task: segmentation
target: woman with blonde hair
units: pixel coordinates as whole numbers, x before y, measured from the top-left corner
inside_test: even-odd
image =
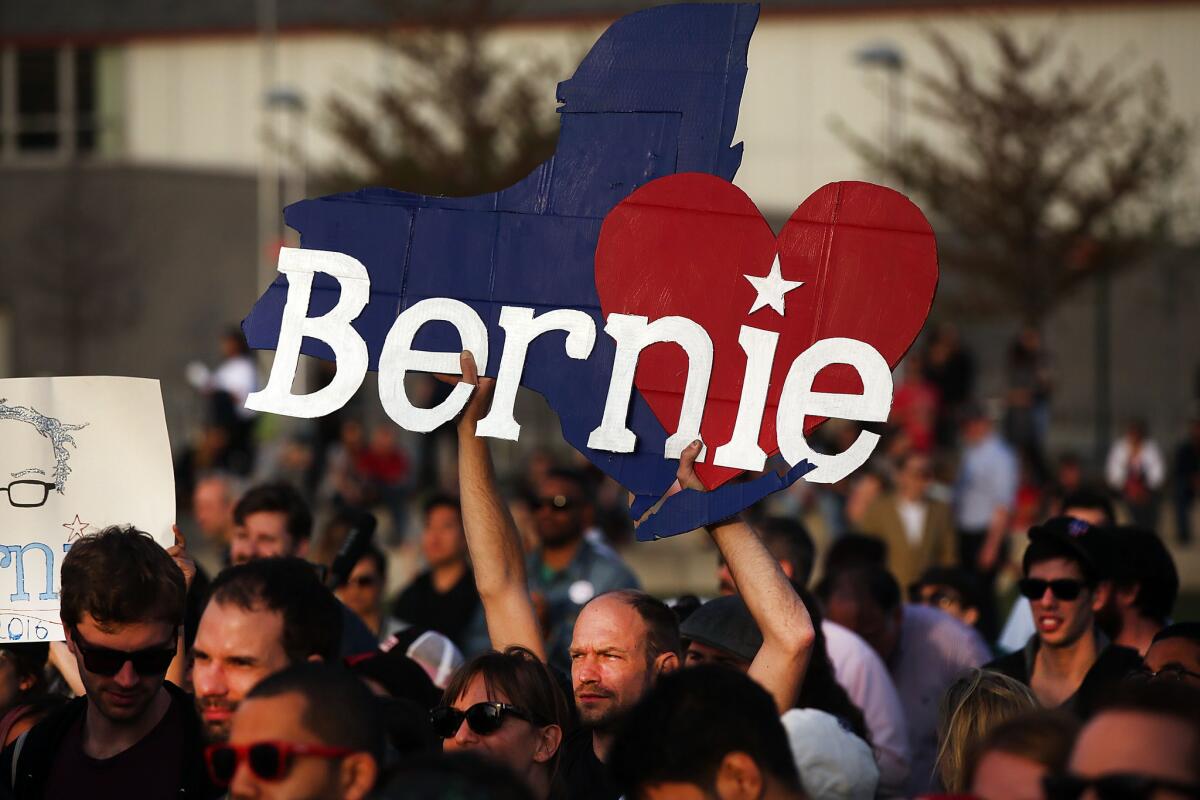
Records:
[[[951,684],[943,696],[939,711],[938,737],[939,747],[935,768],[945,791],[952,794],[963,793],[967,787],[968,759],[982,739],[996,726],[1012,718],[1039,708],[1039,702],[1027,686],[1003,674],[989,670],[973,669]]]

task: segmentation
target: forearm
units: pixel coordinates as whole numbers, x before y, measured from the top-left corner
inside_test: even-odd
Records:
[[[993,512],[988,527],[986,535],[986,545],[993,548],[999,547],[1007,535],[1010,516],[1010,512],[1006,507],[998,506]]]
[[[781,712],[792,707],[806,670],[815,636],[811,619],[806,608],[774,557],[768,551],[754,531],[738,518],[712,526],[709,530],[727,564],[746,606],[762,633],[763,645],[751,665],[749,674],[773,695]]]
[[[173,683],[177,686],[185,686],[186,668],[186,656],[184,642],[184,635],[181,629],[177,638],[177,646],[175,655],[168,668],[165,679]]]
[[[473,430],[459,430],[459,471],[464,530],[472,562],[476,586],[480,596],[493,646],[500,650],[511,645],[524,646],[544,659],[544,650],[526,581],[525,556],[516,526],[498,490],[489,448],[485,441],[475,436]]]
[[[75,696],[84,696],[85,691],[74,656],[70,652],[66,643],[62,641],[50,642],[49,662],[56,668]]]

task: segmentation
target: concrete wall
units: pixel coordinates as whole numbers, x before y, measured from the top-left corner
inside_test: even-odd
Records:
[[[252,178],[216,172],[179,171],[123,167],[98,167],[70,171],[54,169],[0,169],[0,277],[4,287],[0,302],[11,311],[14,375],[111,374],[160,378],[174,442],[181,445],[186,423],[198,414],[194,396],[183,380],[184,365],[193,358],[215,363],[219,330],[238,322],[260,292],[255,282],[255,187]],[[66,317],[73,306],[83,328],[74,347]],[[87,284],[84,294],[72,298],[69,287]]]
[[[1162,65],[1172,89],[1175,111],[1189,120],[1200,120],[1199,49],[1194,46],[1200,27],[1200,3],[1131,3],[1127,5],[977,12],[952,10],[828,14],[764,13],[751,44],[748,76],[736,138],[746,142],[745,157],[737,181],[766,212],[788,213],[812,190],[833,180],[870,178],[859,159],[830,128],[835,116],[863,135],[884,141],[887,126],[886,77],[879,69],[858,65],[855,55],[865,47],[886,43],[905,55],[906,67],[900,78],[902,97],[912,99],[914,74],[937,63],[921,32],[927,27],[945,32],[982,56],[986,53],[984,25],[998,21],[1026,35],[1058,29],[1085,67],[1115,58],[1132,66]],[[133,40],[125,45],[127,158],[136,163],[255,171],[264,152],[263,49],[256,39],[244,36]],[[313,161],[326,161],[336,152],[324,120],[325,103],[335,91],[350,94],[383,81],[404,80],[403,67],[378,37],[341,33],[282,35],[276,48],[277,84],[298,90],[309,107],[301,122]],[[538,24],[506,26],[494,41],[497,49],[513,59],[559,58],[564,79],[604,26]],[[919,123],[911,113],[901,113],[901,127],[911,130]],[[549,79],[544,93],[548,109],[554,105],[554,80]],[[1200,164],[1193,163],[1191,176],[1200,178]]]

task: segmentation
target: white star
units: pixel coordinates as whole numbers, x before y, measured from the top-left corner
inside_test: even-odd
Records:
[[[782,276],[778,253],[776,255],[769,273],[766,277],[743,275],[753,286],[758,294],[748,314],[752,314],[756,311],[768,305],[780,315],[785,315],[785,294],[803,285],[803,281],[793,281],[785,280]]]

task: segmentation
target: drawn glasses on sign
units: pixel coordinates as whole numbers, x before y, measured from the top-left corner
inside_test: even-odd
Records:
[[[0,492],[4,492],[10,505],[20,508],[40,507],[46,502],[50,490],[56,487],[55,483],[36,480],[17,480],[9,483],[6,487],[0,485]]]

